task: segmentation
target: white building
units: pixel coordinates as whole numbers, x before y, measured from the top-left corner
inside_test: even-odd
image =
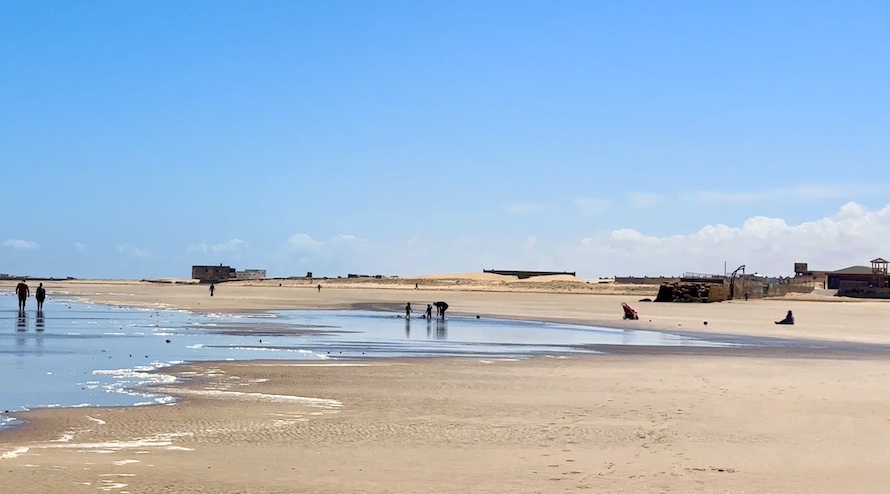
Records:
[[[241,271],[236,271],[236,280],[261,280],[266,278],[266,270],[262,269],[248,269]]]

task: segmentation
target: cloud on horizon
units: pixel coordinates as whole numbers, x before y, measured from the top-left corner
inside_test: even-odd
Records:
[[[35,250],[39,248],[38,244],[34,241],[30,241],[17,239],[8,239],[2,243],[2,246],[16,250]]]
[[[813,269],[838,269],[854,264],[866,264],[876,256],[890,257],[890,247],[885,240],[890,237],[890,204],[879,210],[871,210],[852,201],[841,207],[835,215],[790,226],[784,219],[759,216],[750,218],[737,227],[722,224],[708,225],[693,233],[664,236],[651,236],[629,228],[600,233],[580,240],[580,244],[567,250],[581,258],[581,265],[587,269],[606,275],[624,274],[677,275],[687,271],[721,273],[725,261],[731,269],[745,263],[748,271],[769,274],[790,274],[794,262],[808,262]]]
[[[222,253],[226,252],[231,253],[239,253],[244,251],[249,245],[243,240],[235,238],[218,244],[208,245],[207,243],[191,244],[187,247],[187,252],[194,252],[205,253],[209,252]]]
[[[128,244],[124,244],[117,247],[117,251],[122,254],[128,257],[133,258],[144,260],[151,259],[152,255],[150,251],[146,249],[142,249],[134,247]]]

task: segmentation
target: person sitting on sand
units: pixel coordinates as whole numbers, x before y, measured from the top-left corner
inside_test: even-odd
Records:
[[[794,318],[791,310],[789,310],[786,315],[784,319],[780,321],[776,321],[775,324],[795,325],[794,324]]]

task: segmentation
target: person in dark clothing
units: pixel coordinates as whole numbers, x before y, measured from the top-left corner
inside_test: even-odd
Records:
[[[789,310],[786,315],[784,319],[780,321],[776,321],[775,324],[792,325],[796,324],[795,323],[794,318],[791,310]]]
[[[322,291],[321,290],[321,285],[319,284],[318,283],[317,288],[318,292]]]
[[[432,318],[432,305],[430,304],[428,304],[425,315],[428,320]]]
[[[444,319],[445,316],[445,312],[448,307],[448,304],[442,301],[438,301],[433,304],[436,306],[437,310],[437,315],[443,319]]]
[[[215,286],[212,282],[209,288],[211,298],[212,297],[214,296]]]
[[[23,279],[16,287],[15,291],[18,297],[19,307],[19,311],[24,311],[27,298],[30,296],[30,291],[28,286]]]
[[[410,302],[408,302],[405,308],[405,315],[406,319],[409,319],[412,312],[412,310]]]
[[[44,302],[46,297],[46,292],[41,282],[35,292],[35,296],[37,303],[37,308],[38,312],[42,311]]]

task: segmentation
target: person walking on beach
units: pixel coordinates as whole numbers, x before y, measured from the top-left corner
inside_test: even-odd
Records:
[[[19,311],[24,311],[27,298],[30,294],[29,288],[24,279],[16,286],[15,290],[18,297],[19,305]]]
[[[35,292],[35,296],[37,303],[37,311],[42,313],[43,308],[43,304],[45,300],[46,296],[46,292],[41,282]]]
[[[409,319],[412,312],[412,310],[410,302],[408,302],[405,308],[405,315],[406,319]]]
[[[214,296],[215,286],[212,282],[209,288],[211,298],[212,297]]]
[[[432,318],[432,306],[433,305],[429,304],[427,306],[425,315],[428,320]]]
[[[318,283],[317,288],[318,292],[322,291],[321,290],[321,285],[319,284]]]

